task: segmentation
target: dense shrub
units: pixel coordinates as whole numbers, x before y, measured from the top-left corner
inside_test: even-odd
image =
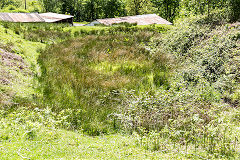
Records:
[[[155,93],[142,92],[142,94],[137,95],[133,92],[126,91],[123,95],[123,103],[119,106],[118,113],[111,115],[117,120],[119,127],[131,133],[136,131],[139,138],[138,143],[148,149],[167,151],[178,149],[174,146],[182,147],[186,147],[186,153],[188,150],[200,150],[203,152],[198,154],[204,157],[215,158],[236,156],[239,151],[238,146],[239,135],[236,131],[239,125],[235,125],[230,122],[237,116],[228,116],[224,114],[231,114],[236,106],[239,111],[239,70],[239,50],[240,46],[239,31],[238,27],[227,25],[220,25],[221,23],[206,24],[203,17],[193,17],[179,23],[173,28],[159,38],[153,40],[153,47],[158,48],[155,54],[170,55],[175,61],[175,69],[170,71],[173,76],[167,79],[168,87],[158,87]],[[155,77],[160,83],[165,81],[161,77]],[[161,64],[158,60],[155,64]]]
[[[202,95],[209,90],[192,92],[190,91],[185,91],[185,87],[179,90],[171,89],[167,91],[162,89],[157,95],[152,95],[145,93],[140,96],[136,96],[134,93],[127,91],[125,95],[126,100],[123,108],[123,105],[119,106],[119,112],[111,116],[118,120],[117,123],[119,125],[127,131],[131,133],[135,131],[139,139],[138,144],[143,146],[147,149],[165,151],[169,152],[175,150],[179,147],[186,147],[186,152],[195,150],[195,153],[205,157],[212,156],[216,158],[222,157],[235,157],[239,151],[238,149],[239,133],[234,131],[239,129],[230,122],[235,119],[236,115],[223,115],[226,113],[234,113],[232,109],[229,110],[228,105],[219,105],[215,106],[209,103],[204,103],[205,99],[202,99]],[[201,153],[197,152],[200,148]],[[206,155],[202,154],[206,151]]]
[[[181,67],[178,71],[178,78],[182,77],[185,83],[193,84],[198,85],[196,84],[209,83],[213,87],[215,93],[221,93],[221,98],[224,98],[224,96],[228,96],[234,93],[238,87],[239,79],[239,67],[238,63],[236,59],[238,55],[239,49],[239,29],[236,27],[232,27],[228,25],[215,25],[204,24],[200,23],[201,18],[194,18],[189,20],[189,22],[185,21],[177,25],[179,26],[167,33],[165,37],[161,38],[159,42],[161,51],[170,53],[176,58]]]

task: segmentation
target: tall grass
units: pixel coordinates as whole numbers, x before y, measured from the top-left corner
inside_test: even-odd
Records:
[[[144,43],[148,43],[153,35],[153,32],[137,32],[135,33],[115,32],[111,34],[97,36],[93,35],[86,36],[50,46],[47,50],[42,52],[39,58],[39,63],[41,67],[42,73],[41,77],[39,79],[42,85],[42,89],[44,96],[44,100],[56,110],[60,110],[66,108],[82,109],[84,113],[81,118],[84,124],[91,124],[98,128],[102,125],[107,122],[109,114],[113,113],[117,104],[121,104],[121,94],[119,94],[122,89],[135,89],[137,93],[144,90],[148,90],[151,91],[155,85],[167,85],[167,74],[162,73],[168,72],[161,67],[155,65],[156,57],[152,55],[145,47]],[[85,130],[91,130],[92,126],[85,126]],[[160,82],[156,80],[156,76],[161,77],[162,81]]]
[[[0,26],[1,24],[4,28],[12,30],[15,34],[20,35],[23,39],[34,42],[39,42],[43,43],[50,44],[54,42],[62,40],[71,37],[70,32],[66,31],[63,29],[69,26],[68,24],[64,24],[44,23],[18,23],[4,22],[0,22]]]

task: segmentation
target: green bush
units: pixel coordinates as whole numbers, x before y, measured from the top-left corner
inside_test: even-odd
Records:
[[[142,145],[146,149],[166,151],[177,149],[175,146],[186,148],[186,152],[193,150],[197,153],[197,150],[201,150],[200,156],[212,158],[235,157],[238,153],[238,143],[239,135],[235,131],[240,126],[230,123],[231,119],[238,119],[238,115],[227,115],[236,111],[232,108],[236,106],[239,111],[239,98],[238,94],[239,88],[239,62],[238,56],[239,50],[239,30],[238,28],[219,23],[207,24],[203,17],[193,17],[180,22],[168,32],[160,37],[153,39],[153,47],[157,48],[154,54],[162,58],[154,58],[155,64],[153,68],[161,66],[161,61],[166,61],[163,57],[167,55],[174,59],[174,66],[171,70],[171,77],[166,76],[170,73],[164,72],[161,75],[161,70],[164,71],[164,67],[156,72],[153,78],[156,84],[160,84],[165,83],[165,85],[159,85],[155,93],[151,92],[143,92],[139,94],[127,91],[123,95],[123,103],[119,106],[118,111],[113,116],[117,120],[117,124],[124,130],[131,133],[136,132],[139,139],[137,144]]]
[[[182,77],[186,83],[195,85],[200,84],[204,82],[209,83],[213,88],[213,93],[218,94],[215,96],[219,98],[218,93],[221,93],[221,98],[227,97],[231,94],[235,92],[235,88],[237,88],[239,79],[238,74],[239,74],[238,65],[236,61],[236,52],[238,52],[239,42],[238,33],[239,35],[239,30],[236,28],[232,28],[227,25],[212,25],[200,23],[201,17],[195,17],[189,20],[187,19],[178,24],[175,28],[170,31],[163,37],[158,40],[160,45],[158,49],[162,52],[166,52],[173,55],[177,59],[177,63],[181,64],[181,68],[178,72],[178,77]]]
[[[19,8],[13,5],[9,5],[9,6],[0,10],[2,12],[15,13],[29,13],[29,11],[22,9]]]
[[[193,91],[185,91],[185,87],[179,90],[173,89],[160,91],[155,95],[144,93],[140,96],[136,95],[132,92],[126,92],[124,95],[126,101],[125,101],[124,105],[120,105],[118,111],[114,115],[118,125],[126,131],[131,133],[136,132],[139,139],[136,143],[145,147],[145,149],[165,151],[170,151],[180,148],[186,147],[186,152],[191,151],[201,150],[201,154],[207,157],[212,156],[216,158],[222,157],[233,157],[237,156],[239,143],[238,144],[239,134],[235,131],[238,127],[238,125],[232,125],[229,119],[238,120],[238,114],[230,115],[221,115],[223,114],[231,112],[226,105],[214,106],[203,101],[209,101],[201,98],[204,91],[191,92]],[[206,155],[202,154],[206,151]]]

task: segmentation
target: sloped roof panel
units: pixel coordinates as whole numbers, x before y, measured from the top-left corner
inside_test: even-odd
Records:
[[[50,12],[46,13],[42,13],[38,15],[51,18],[60,19],[66,19],[74,17],[75,16],[70,15],[60,14]]]
[[[45,22],[43,18],[42,18],[36,13],[0,13],[0,21],[18,22]]]
[[[66,15],[54,13],[44,13],[40,14],[36,13],[0,13],[0,21],[18,22],[55,22],[60,21],[64,19],[72,18],[74,16],[68,15]]]
[[[66,19],[72,18],[75,16],[69,15],[60,14],[54,13],[49,12],[47,13],[43,13],[39,14],[45,21],[46,22],[55,22],[60,21]]]
[[[166,20],[155,14],[147,14],[145,15],[130,16],[124,17],[115,18],[101,19],[97,19],[97,21],[103,24],[107,25],[111,25],[115,23],[120,23],[124,22],[133,23],[137,23],[138,25],[142,25],[159,24],[165,24],[170,25],[173,23],[166,21],[168,20]]]

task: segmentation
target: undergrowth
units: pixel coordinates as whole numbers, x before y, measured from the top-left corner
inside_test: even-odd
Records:
[[[154,40],[152,45],[156,47],[159,53],[170,54],[177,64],[175,70],[171,71],[174,76],[170,77],[169,81],[169,87],[167,90],[161,87],[157,88],[156,94],[150,94],[144,91],[140,96],[128,91],[125,92],[125,103],[119,106],[118,112],[112,115],[117,121],[119,125],[127,131],[131,133],[135,131],[139,133],[140,139],[144,138],[146,140],[138,142],[148,149],[159,150],[177,150],[182,147],[186,148],[186,153],[190,150],[201,151],[202,153],[198,153],[201,158],[222,158],[239,157],[239,118],[236,119],[239,112],[239,52],[240,45],[239,28],[228,24],[220,25],[200,23],[203,19],[194,17],[193,19],[187,19],[177,24],[177,26],[162,36]]]

